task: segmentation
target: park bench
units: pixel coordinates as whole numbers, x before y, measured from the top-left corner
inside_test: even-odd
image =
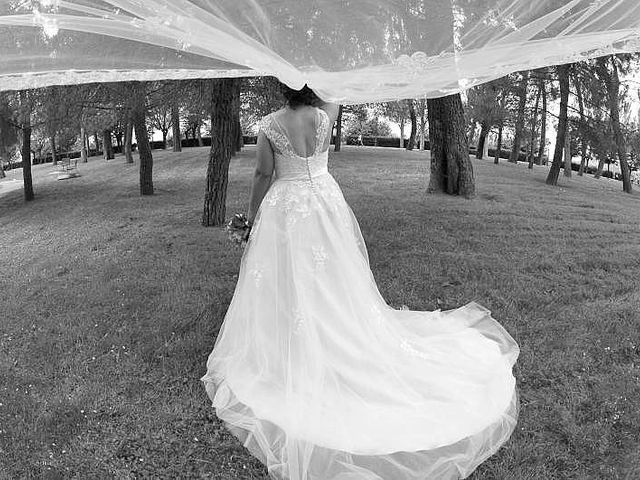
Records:
[[[77,158],[73,159],[69,158],[62,158],[58,164],[58,174],[57,179],[59,180],[77,177],[80,175],[77,172]]]

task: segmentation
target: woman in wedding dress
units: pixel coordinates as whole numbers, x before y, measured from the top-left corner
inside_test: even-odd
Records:
[[[264,462],[272,478],[285,480],[432,480],[465,478],[508,439],[516,424],[518,404],[512,368],[520,351],[514,340],[479,304],[471,303],[455,310],[426,312],[393,309],[382,299],[369,266],[367,252],[357,221],[327,167],[329,141],[338,106],[323,103],[307,86],[299,91],[287,89],[288,106],[262,119],[257,146],[257,162],[248,215],[253,225],[241,262],[237,286],[202,379],[218,416],[252,454]]]

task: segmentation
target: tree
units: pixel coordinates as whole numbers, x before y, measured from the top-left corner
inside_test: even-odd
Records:
[[[573,67],[572,83],[575,87],[578,106],[578,118],[573,123],[578,127],[573,129],[572,136],[578,143],[583,158],[581,164],[586,166],[591,156],[595,157],[598,161],[597,168],[594,177],[599,178],[602,173],[605,163],[608,165],[616,148],[610,119],[608,113],[608,99],[606,89],[603,89],[603,83],[598,73],[597,60],[577,63]]]
[[[339,105],[338,115],[337,117],[335,129],[336,133],[335,136],[334,151],[338,152],[341,150],[342,136],[342,125],[343,105]]]
[[[131,91],[130,99],[132,119],[139,153],[140,169],[139,182],[141,195],[152,195],[154,192],[153,179],[153,159],[148,136],[146,120],[147,110],[147,97],[146,84],[139,82],[132,82],[130,87]]]
[[[162,101],[149,110],[149,125],[155,129],[159,130],[162,135],[163,149],[166,149],[167,145],[167,139],[168,133],[172,126],[172,106]]]
[[[202,226],[218,226],[224,224],[226,211],[226,198],[228,179],[228,170],[233,147],[233,125],[234,121],[233,112],[234,93],[237,88],[235,84],[240,80],[224,78],[211,80],[211,107],[212,140],[207,171]]]
[[[419,146],[420,150],[425,150],[425,141],[426,117],[426,99],[422,98],[416,101],[416,105],[420,114],[420,144]]]
[[[528,166],[529,169],[532,169],[534,164],[534,151],[535,145],[537,124],[537,120],[541,94],[541,89],[540,85],[540,81],[537,89],[535,105],[530,128],[531,132],[531,136],[528,157],[529,157]]]
[[[5,160],[9,157],[11,152],[19,141],[16,128],[10,122],[11,114],[8,104],[4,98],[0,97],[0,178],[5,178],[4,165]]]
[[[345,135],[350,136],[355,136],[360,138],[365,135],[369,134],[369,129],[367,125],[369,114],[366,105],[362,104],[357,105],[345,105],[343,108],[343,116]]]
[[[503,130],[504,126],[502,123],[498,125],[498,129],[496,145],[496,149],[494,155],[494,164],[499,164],[499,160],[502,148]]]
[[[522,73],[522,78],[517,89],[517,94],[519,99],[513,144],[509,159],[509,162],[516,163],[518,162],[523,135],[524,128],[527,94],[529,78],[529,71],[527,71]]]
[[[107,128],[102,131],[103,156],[105,160],[110,160],[115,158],[112,140],[112,133],[111,129]]]
[[[242,81],[240,80],[234,82],[234,86],[232,108],[232,138],[233,142],[231,151],[231,155],[235,156],[237,152],[241,151],[243,144],[243,139],[240,115],[241,91],[241,85]]]
[[[134,163],[132,152],[133,125],[133,121],[132,117],[131,112],[128,112],[126,117],[125,130],[124,149],[125,163]]]
[[[512,89],[510,77],[506,77],[475,87],[469,90],[467,96],[468,115],[472,124],[479,123],[481,127],[476,152],[476,158],[482,159],[486,149],[487,137],[491,129],[494,125],[498,125],[498,133],[499,147],[497,151],[496,161],[499,157],[499,152],[502,145],[502,132],[507,119],[510,114],[508,107],[510,101]]]
[[[620,81],[619,77],[620,59],[613,55],[612,56],[599,58],[596,63],[598,74],[605,86],[607,94],[611,127],[613,132],[614,140],[622,177],[623,191],[627,193],[632,193],[632,186],[630,178],[630,170],[628,162],[624,136],[622,130],[620,119],[619,97],[620,93]]]
[[[546,136],[547,114],[547,93],[546,82],[541,78],[539,87],[541,94],[542,102],[541,121],[540,140],[538,152],[538,165],[545,165],[544,155],[546,144]]]
[[[572,165],[571,142],[571,134],[570,123],[571,122],[567,121],[567,126],[565,131],[564,148],[563,156],[564,160],[564,176],[568,177],[572,177]]]
[[[415,104],[414,100],[406,100],[408,106],[411,123],[411,129],[410,136],[407,143],[406,150],[413,150],[416,138],[417,132],[417,116],[416,111]]]
[[[574,81],[578,103],[579,113],[579,121],[577,126],[578,136],[581,139],[580,144],[580,148],[581,160],[578,172],[578,176],[582,176],[584,172],[585,168],[588,163],[587,156],[587,142],[584,135],[585,131],[586,120],[583,96],[582,92],[583,90],[579,76],[576,74]]]
[[[25,201],[31,201],[35,198],[34,193],[31,169],[31,148],[32,118],[37,102],[37,93],[33,90],[24,90],[17,92],[11,92],[2,94],[0,105],[3,111],[0,116],[3,116],[4,132],[1,136],[2,146],[4,151],[14,136],[8,129],[13,128],[17,134],[22,160],[22,165]]]
[[[175,98],[171,105],[171,123],[172,127],[173,147],[173,152],[182,152],[181,143],[180,118],[180,108],[176,99]]]
[[[384,118],[380,118],[378,115],[374,115],[366,122],[365,127],[367,134],[377,138],[378,137],[387,137],[391,135],[391,129],[388,123]]]
[[[428,108],[429,135],[431,148],[431,172],[428,192],[443,192],[450,194],[471,197],[475,195],[475,182],[472,165],[469,156],[467,138],[465,132],[465,118],[461,98],[459,94],[427,100]]]
[[[557,65],[556,70],[560,86],[560,107],[556,139],[553,159],[551,167],[546,180],[547,185],[557,185],[560,168],[562,160],[567,126],[567,117],[569,89],[569,78],[570,66],[566,64],[562,65]]]
[[[241,92],[240,105],[240,113],[242,126],[245,131],[249,131],[249,127],[254,126],[262,118],[285,104],[285,99],[280,90],[280,82],[274,77],[265,76],[243,79],[243,87]],[[210,100],[206,106],[207,110],[209,107]]]
[[[35,198],[34,194],[31,167],[31,136],[32,130],[31,117],[33,109],[33,104],[34,96],[33,91],[21,90],[18,95],[18,118],[21,135],[21,157],[23,173],[24,191],[25,201],[31,201]]]
[[[361,140],[363,136],[383,137],[391,135],[391,129],[386,119],[380,117],[380,115],[385,108],[374,105],[358,104],[360,105],[345,105],[343,109],[343,124],[345,136],[357,137]]]
[[[64,97],[65,87],[56,86],[52,86],[41,90],[38,93],[39,106],[37,115],[43,128],[44,133],[47,138],[52,158],[53,165],[57,165],[57,156],[58,150],[56,144],[56,136],[68,117],[69,99]]]
[[[408,106],[409,105],[408,101],[394,101],[383,104],[380,113],[399,125],[400,129],[400,147],[403,148],[404,132],[404,128],[407,116]]]

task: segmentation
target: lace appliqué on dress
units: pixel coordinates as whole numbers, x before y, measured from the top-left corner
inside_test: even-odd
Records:
[[[316,271],[320,271],[324,270],[326,261],[328,257],[324,246],[320,245],[321,246],[312,246],[312,253],[314,264],[314,268]]]
[[[285,218],[285,225],[288,229],[292,227],[300,220],[305,219],[311,215],[311,202],[314,200],[312,191],[305,188],[300,188],[300,182],[284,182],[272,185],[263,201],[263,208],[277,209],[283,213]]]
[[[277,128],[274,124],[276,123],[273,112],[262,118],[259,124],[259,131],[263,131],[267,137],[281,154],[288,157],[305,158],[296,153],[286,135]],[[318,109],[321,116],[321,120],[316,132],[315,148],[312,156],[316,155],[320,152],[327,134],[329,125],[329,116],[324,110]]]
[[[430,360],[431,356],[414,348],[405,338],[400,341],[400,348],[407,353],[412,356],[424,359]]]
[[[299,333],[300,329],[304,326],[305,322],[305,318],[304,314],[300,308],[296,307],[293,311],[293,328],[292,333],[295,334]]]
[[[263,270],[261,265],[260,264],[256,264],[253,269],[250,270],[249,273],[253,279],[256,287],[259,288],[263,277]]]
[[[289,156],[297,157],[292,147],[285,134],[277,130],[274,126],[273,114],[268,114],[259,122],[259,131],[263,131],[269,140],[273,143],[277,150],[284,155]]]

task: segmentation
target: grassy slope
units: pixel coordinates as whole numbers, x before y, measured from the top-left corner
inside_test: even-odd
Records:
[[[0,478],[186,478],[239,479],[266,478],[263,469],[216,421],[199,380],[236,282],[240,251],[230,247],[222,230],[199,227],[207,149],[187,149],[184,153],[154,152],[156,196],[143,198],[138,195],[137,167],[95,159],[80,167],[82,178],[56,182],[49,166],[34,166],[36,202],[24,205],[20,190],[7,192],[0,179],[0,289]],[[553,189],[544,184],[545,169],[475,161],[479,196],[474,201],[425,194],[427,163],[423,153],[371,148],[348,148],[332,158],[332,170],[360,221],[380,289],[391,305],[420,309],[449,308],[474,300],[490,309],[522,346],[517,369],[521,398],[521,418],[512,440],[476,472],[476,479],[640,479],[640,195],[622,195],[619,182],[576,177]],[[251,147],[232,162],[228,204],[229,213],[245,210],[254,153]]]

